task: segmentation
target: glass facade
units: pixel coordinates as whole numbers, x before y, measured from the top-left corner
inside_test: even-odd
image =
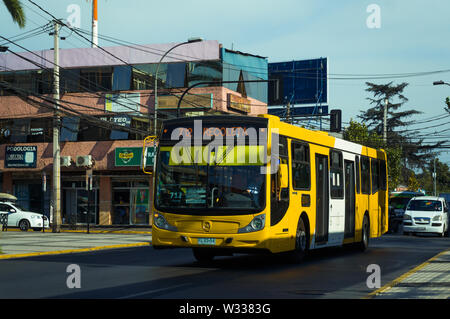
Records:
[[[112,185],[112,191],[113,195],[112,200],[112,225],[148,225],[149,223],[150,212],[149,207],[149,183],[144,180],[127,181],[119,180],[113,180]]]

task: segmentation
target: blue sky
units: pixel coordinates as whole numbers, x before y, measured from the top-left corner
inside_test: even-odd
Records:
[[[410,100],[402,109],[415,109],[424,113],[413,118],[418,123],[408,129],[436,126],[425,131],[431,133],[448,129],[444,134],[448,140],[450,136],[450,118],[423,123],[432,117],[444,114],[444,101],[446,96],[450,96],[450,86],[433,86],[432,81],[443,80],[450,83],[450,72],[419,76],[381,79],[370,79],[370,75],[415,73],[444,70],[450,70],[450,2],[442,0],[421,1],[417,0],[373,0],[369,1],[351,0],[330,1],[326,0],[231,0],[223,1],[211,0],[169,1],[129,0],[99,0],[99,34],[106,35],[140,44],[162,43],[184,41],[190,37],[197,36],[210,40],[217,40],[227,48],[264,56],[271,62],[287,61],[328,56],[329,62],[329,108],[342,108],[344,123],[356,117],[360,111],[369,108],[365,82],[386,83],[391,81],[395,83],[408,82],[405,94]],[[28,20],[26,28],[21,29],[13,23],[2,3],[0,3],[0,36],[11,37],[45,24],[50,18],[27,0],[22,0]],[[89,31],[91,24],[91,2],[86,0],[33,0],[59,18],[67,19],[72,13],[66,11],[72,3],[80,7],[80,27]],[[23,46],[34,51],[53,47],[52,38],[46,34],[20,41]],[[376,4],[380,10],[380,28],[368,28],[366,21],[373,12],[366,12],[370,4]],[[61,48],[90,46],[87,42],[73,35],[61,42]],[[450,153],[442,153],[440,160],[450,164]],[[352,74],[369,75],[362,79],[348,79]],[[110,46],[113,44],[100,40],[100,46]]]

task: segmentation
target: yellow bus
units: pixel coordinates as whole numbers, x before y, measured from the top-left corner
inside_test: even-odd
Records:
[[[277,116],[263,115],[256,117],[227,115],[183,118],[165,121],[159,139],[154,185],[154,199],[152,233],[152,244],[156,249],[175,247],[193,248],[194,257],[200,261],[210,261],[214,256],[258,252],[284,253],[295,261],[300,261],[309,250],[354,243],[364,251],[369,243],[369,239],[380,236],[388,231],[388,195],[386,153],[334,137],[325,132],[309,130],[282,122]]]

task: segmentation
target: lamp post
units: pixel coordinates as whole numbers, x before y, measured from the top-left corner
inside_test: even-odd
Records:
[[[198,37],[193,37],[195,38],[190,38],[186,41],[178,44],[172,47],[167,51],[165,53],[161,58],[158,63],[156,70],[155,77],[154,92],[155,92],[154,113],[154,135],[158,134],[157,133],[157,119],[158,97],[157,93],[158,87],[158,74],[160,66],[163,60],[171,51],[180,46],[191,43],[199,42],[203,41],[203,39]],[[149,113],[149,126],[150,124],[150,111]]]
[[[439,81],[435,81],[434,80],[433,85],[437,86],[435,85],[446,85],[450,86],[450,84],[441,80]]]

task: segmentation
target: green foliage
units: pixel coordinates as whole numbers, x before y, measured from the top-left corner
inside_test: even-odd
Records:
[[[26,20],[23,8],[20,0],[3,0],[4,4],[9,12],[14,22],[18,24],[20,28],[24,28],[25,26]]]
[[[402,168],[402,152],[401,147],[396,147],[392,146],[384,148],[384,142],[381,136],[372,131],[371,133],[365,124],[359,123],[351,119],[348,127],[344,131],[344,139],[369,147],[380,149],[381,148],[385,149],[387,157],[387,161],[389,181],[389,189],[392,190],[400,183]]]

